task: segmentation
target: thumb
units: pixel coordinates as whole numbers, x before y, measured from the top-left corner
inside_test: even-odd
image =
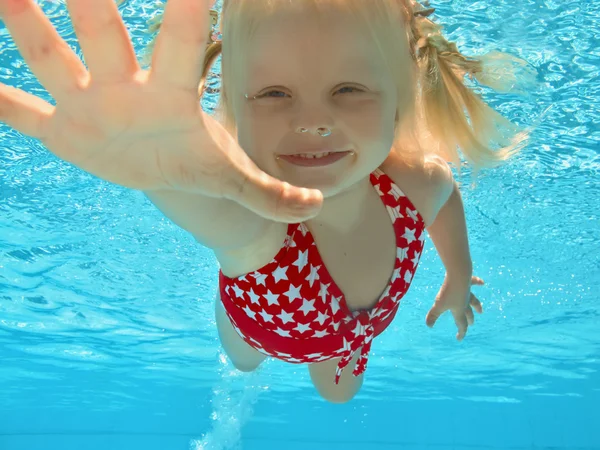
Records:
[[[289,223],[295,223],[307,220],[316,216],[322,207],[323,195],[319,190],[296,187],[272,177],[259,169],[246,155],[242,155],[236,162],[230,173],[224,187],[223,195],[261,216],[274,221]]]

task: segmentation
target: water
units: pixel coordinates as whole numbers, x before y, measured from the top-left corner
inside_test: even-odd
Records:
[[[213,255],[159,214],[143,195],[104,183],[54,158],[38,144],[1,125],[0,180],[0,450],[43,449],[347,449],[600,449],[600,435],[593,429],[600,421],[600,330],[599,125],[600,3],[574,1],[474,2],[445,0],[433,2],[448,31],[464,51],[479,54],[492,49],[508,50],[530,61],[539,73],[539,89],[526,97],[486,95],[506,116],[521,124],[531,124],[542,111],[552,107],[524,153],[504,167],[482,173],[476,190],[470,190],[468,172],[463,189],[475,273],[488,283],[475,291],[487,308],[462,344],[455,341],[452,319],[444,316],[432,331],[424,326],[424,317],[442,282],[442,266],[430,240],[412,286],[392,327],[374,343],[365,385],[358,398],[346,405],[328,405],[315,394],[305,367],[270,361],[257,374],[238,374],[220,353],[214,321],[212,300],[217,286],[217,266]],[[48,98],[18,56],[4,28],[0,28],[0,80]],[[146,20],[156,13],[155,4],[136,0],[120,5],[139,50],[147,43]],[[74,37],[61,2],[43,4],[64,37],[74,44]]]

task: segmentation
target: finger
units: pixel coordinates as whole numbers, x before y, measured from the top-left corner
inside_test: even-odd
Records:
[[[121,19],[115,0],[68,0],[67,4],[73,25],[92,79],[98,81],[118,81],[130,78],[140,69],[125,26]]]
[[[31,70],[42,84],[56,100],[64,98],[87,79],[87,72],[83,63],[59,35],[34,0],[0,0],[0,15],[12,36],[21,54]]]
[[[443,312],[434,305],[430,310],[427,315],[426,318],[426,325],[429,327],[433,327],[437,321],[440,316]]]
[[[270,176],[258,169],[249,168],[240,175],[240,180],[232,187],[226,188],[224,193],[225,197],[237,202],[256,213],[266,218],[282,222],[291,223],[307,220],[316,216],[322,207],[323,197],[321,191],[295,187]]]
[[[29,136],[43,140],[47,123],[54,110],[53,106],[41,99],[18,89],[0,83],[0,122],[6,123],[20,132]]]
[[[467,332],[468,324],[468,323],[465,312],[459,312],[457,313],[453,313],[456,325],[458,329],[458,332],[456,336],[459,341],[464,339],[465,336]]]
[[[483,312],[483,306],[481,302],[477,299],[475,295],[471,293],[470,301],[469,304],[473,307],[474,307],[476,311],[480,314],[484,313]]]
[[[475,320],[473,311],[471,307],[470,306],[466,309],[465,313],[467,321],[468,326],[472,326],[473,325]]]
[[[204,56],[208,38],[209,22],[209,10],[210,6],[208,0],[169,0],[166,5],[163,20],[153,53],[150,80],[174,85],[186,90],[197,92],[202,73]],[[177,66],[177,70],[172,69]]]
[[[483,285],[486,283],[481,278],[473,276],[471,282],[472,285]]]

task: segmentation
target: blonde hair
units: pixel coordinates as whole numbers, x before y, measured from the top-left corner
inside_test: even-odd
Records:
[[[199,87],[199,96],[203,94],[205,81],[211,67],[219,55],[223,54],[221,98],[217,110],[224,125],[234,134],[236,129],[228,96],[229,76],[227,69],[234,55],[227,55],[232,47],[258,26],[260,19],[280,8],[332,5],[357,13],[371,29],[377,49],[383,52],[393,71],[396,58],[388,51],[396,51],[399,47],[388,42],[380,36],[381,20],[390,24],[387,40],[405,39],[413,61],[414,91],[412,95],[414,102],[408,116],[400,119],[394,147],[408,162],[420,159],[427,153],[435,153],[456,166],[459,172],[461,168],[460,152],[473,167],[475,174],[482,168],[497,166],[519,152],[526,143],[528,132],[522,131],[488,105],[469,85],[474,80],[499,92],[519,93],[535,81],[535,72],[522,60],[504,53],[495,52],[476,58],[467,57],[459,51],[456,44],[448,41],[442,34],[442,27],[429,19],[435,9],[425,7],[413,0],[304,0],[293,2],[286,0],[224,0],[221,22],[223,39],[207,43],[202,80]],[[160,17],[151,26],[151,32],[157,31],[160,25]]]

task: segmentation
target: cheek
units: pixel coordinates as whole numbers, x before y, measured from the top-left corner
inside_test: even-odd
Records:
[[[369,104],[355,105],[347,110],[346,121],[348,128],[356,137],[368,143],[372,143],[385,141],[387,135],[393,135],[396,107],[390,102],[378,102]]]
[[[238,140],[239,144],[253,161],[259,166],[276,152],[278,143],[280,142],[281,128],[280,120],[272,118],[268,118],[258,115],[245,113],[238,121]]]

